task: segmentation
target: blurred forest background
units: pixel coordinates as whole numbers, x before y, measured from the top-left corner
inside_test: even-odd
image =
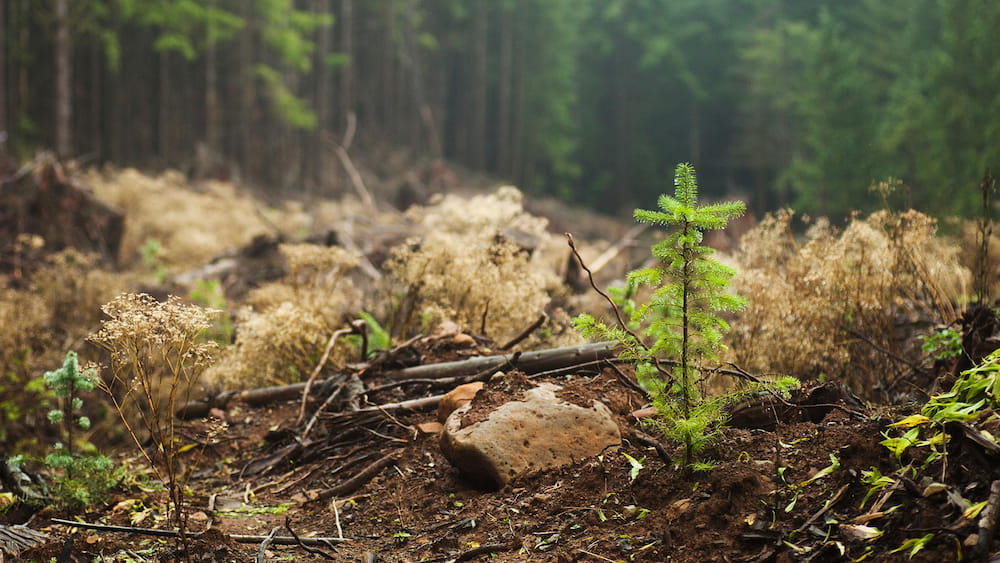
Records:
[[[405,150],[417,158],[441,158],[512,181],[532,194],[552,195],[609,210],[648,206],[669,184],[672,167],[681,160],[695,163],[706,196],[744,196],[756,212],[783,206],[834,216],[883,204],[868,186],[891,177],[902,179],[901,202],[937,214],[974,212],[981,197],[977,187],[987,165],[997,165],[1000,123],[1000,2],[989,0],[4,0],[0,6],[0,151],[21,161],[51,146],[62,156],[152,169],[224,163],[217,171],[279,195],[336,195],[342,183],[334,151],[354,120],[354,151]]]

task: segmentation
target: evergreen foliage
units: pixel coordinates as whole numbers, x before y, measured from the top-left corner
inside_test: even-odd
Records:
[[[719,313],[737,311],[745,306],[745,299],[725,292],[736,270],[711,259],[712,249],[702,245],[703,231],[724,228],[729,220],[744,213],[745,204],[739,201],[708,205],[698,205],[698,189],[694,168],[689,164],[679,164],[675,172],[675,196],[663,195],[658,199],[659,210],[635,210],[636,221],[672,228],[670,235],[650,248],[658,266],[632,271],[628,277],[628,284],[647,285],[654,288],[650,300],[634,309],[630,321],[620,326],[609,326],[589,315],[580,315],[575,323],[585,336],[615,339],[621,344],[620,357],[634,363],[641,383],[649,391],[659,415],[658,422],[670,436],[684,445],[686,464],[692,464],[700,454],[717,436],[725,417],[724,406],[730,396],[706,397],[701,390],[701,363],[717,360],[717,354],[723,347],[721,340],[730,327]],[[640,326],[641,336],[627,326]]]
[[[89,506],[103,499],[109,490],[117,484],[119,477],[110,458],[97,453],[92,445],[76,436],[77,430],[88,430],[91,425],[90,419],[80,413],[84,403],[79,394],[94,390],[98,382],[94,369],[80,370],[77,353],[68,351],[61,369],[46,372],[43,377],[45,383],[52,391],[60,406],[49,411],[47,417],[49,421],[61,427],[62,441],[55,444],[52,451],[44,459],[45,464],[54,471],[53,480],[53,492],[58,502],[72,508],[81,508]]]
[[[908,207],[969,215],[978,207],[972,187],[988,165],[997,168],[995,147],[1000,136],[1000,98],[994,94],[1000,75],[1000,2],[981,0],[473,0],[295,2],[291,0],[93,0],[70,3],[70,37],[74,75],[70,104],[55,104],[54,31],[51,2],[9,0],[0,16],[1,131],[7,134],[0,150],[24,159],[54,143],[52,105],[77,108],[73,119],[58,119],[59,131],[75,127],[68,145],[123,166],[176,166],[200,141],[238,167],[242,178],[252,184],[312,187],[337,184],[323,163],[329,135],[343,132],[350,115],[355,115],[359,141],[386,141],[424,157],[441,157],[508,179],[530,191],[612,208],[655,197],[656,182],[681,159],[695,163],[706,185],[746,192],[756,213],[793,204],[801,212],[839,217],[879,206],[865,190],[888,176],[902,178]]]

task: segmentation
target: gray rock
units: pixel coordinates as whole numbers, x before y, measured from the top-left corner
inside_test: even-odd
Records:
[[[475,402],[462,406],[451,414],[446,421],[441,436],[441,447],[445,457],[469,479],[485,487],[500,488],[520,473],[552,468],[581,461],[585,457],[600,454],[604,449],[621,443],[620,431],[609,410],[603,403],[593,399],[591,407],[584,407],[565,402],[557,397],[560,386],[544,383],[526,391],[523,398],[500,405],[483,420],[470,424],[463,428],[463,417],[476,406]]]

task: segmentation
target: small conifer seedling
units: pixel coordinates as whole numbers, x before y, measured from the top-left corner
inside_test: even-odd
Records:
[[[706,399],[701,392],[699,364],[717,359],[717,353],[724,347],[721,341],[730,326],[719,314],[726,311],[737,311],[745,306],[745,299],[725,292],[736,270],[712,259],[713,250],[702,244],[703,231],[725,228],[729,220],[745,212],[745,204],[739,201],[699,206],[695,172],[691,164],[679,164],[675,171],[675,196],[663,195],[658,199],[659,211],[635,210],[636,221],[671,228],[668,236],[650,248],[658,262],[656,266],[631,272],[628,277],[628,286],[647,285],[654,289],[650,301],[636,305],[628,320],[619,318],[620,326],[609,326],[589,315],[582,315],[576,319],[576,326],[585,336],[617,340],[621,345],[619,356],[635,365],[637,376],[652,398],[659,415],[657,421],[670,437],[684,444],[686,465],[692,465],[702,450],[715,439],[725,418],[724,407],[727,397]]]
[[[61,369],[45,372],[43,378],[45,383],[52,391],[59,404],[58,408],[50,410],[46,415],[49,421],[60,426],[62,441],[55,444],[52,452],[45,457],[45,464],[57,472],[54,481],[54,491],[60,503],[72,507],[86,507],[104,498],[108,490],[117,483],[118,477],[111,459],[97,453],[92,445],[76,437],[76,429],[87,431],[90,427],[90,418],[79,413],[84,405],[80,393],[91,391],[98,385],[95,369],[80,370],[77,353],[68,351]]]

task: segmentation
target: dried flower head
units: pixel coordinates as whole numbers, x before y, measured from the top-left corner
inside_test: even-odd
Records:
[[[88,339],[110,352],[116,377],[142,378],[152,374],[178,376],[186,380],[194,379],[209,363],[218,345],[213,341],[202,341],[200,335],[212,325],[211,315],[219,312],[182,302],[180,298],[171,295],[163,304],[147,294],[121,294],[101,308],[110,319],[103,322],[101,329]]]

